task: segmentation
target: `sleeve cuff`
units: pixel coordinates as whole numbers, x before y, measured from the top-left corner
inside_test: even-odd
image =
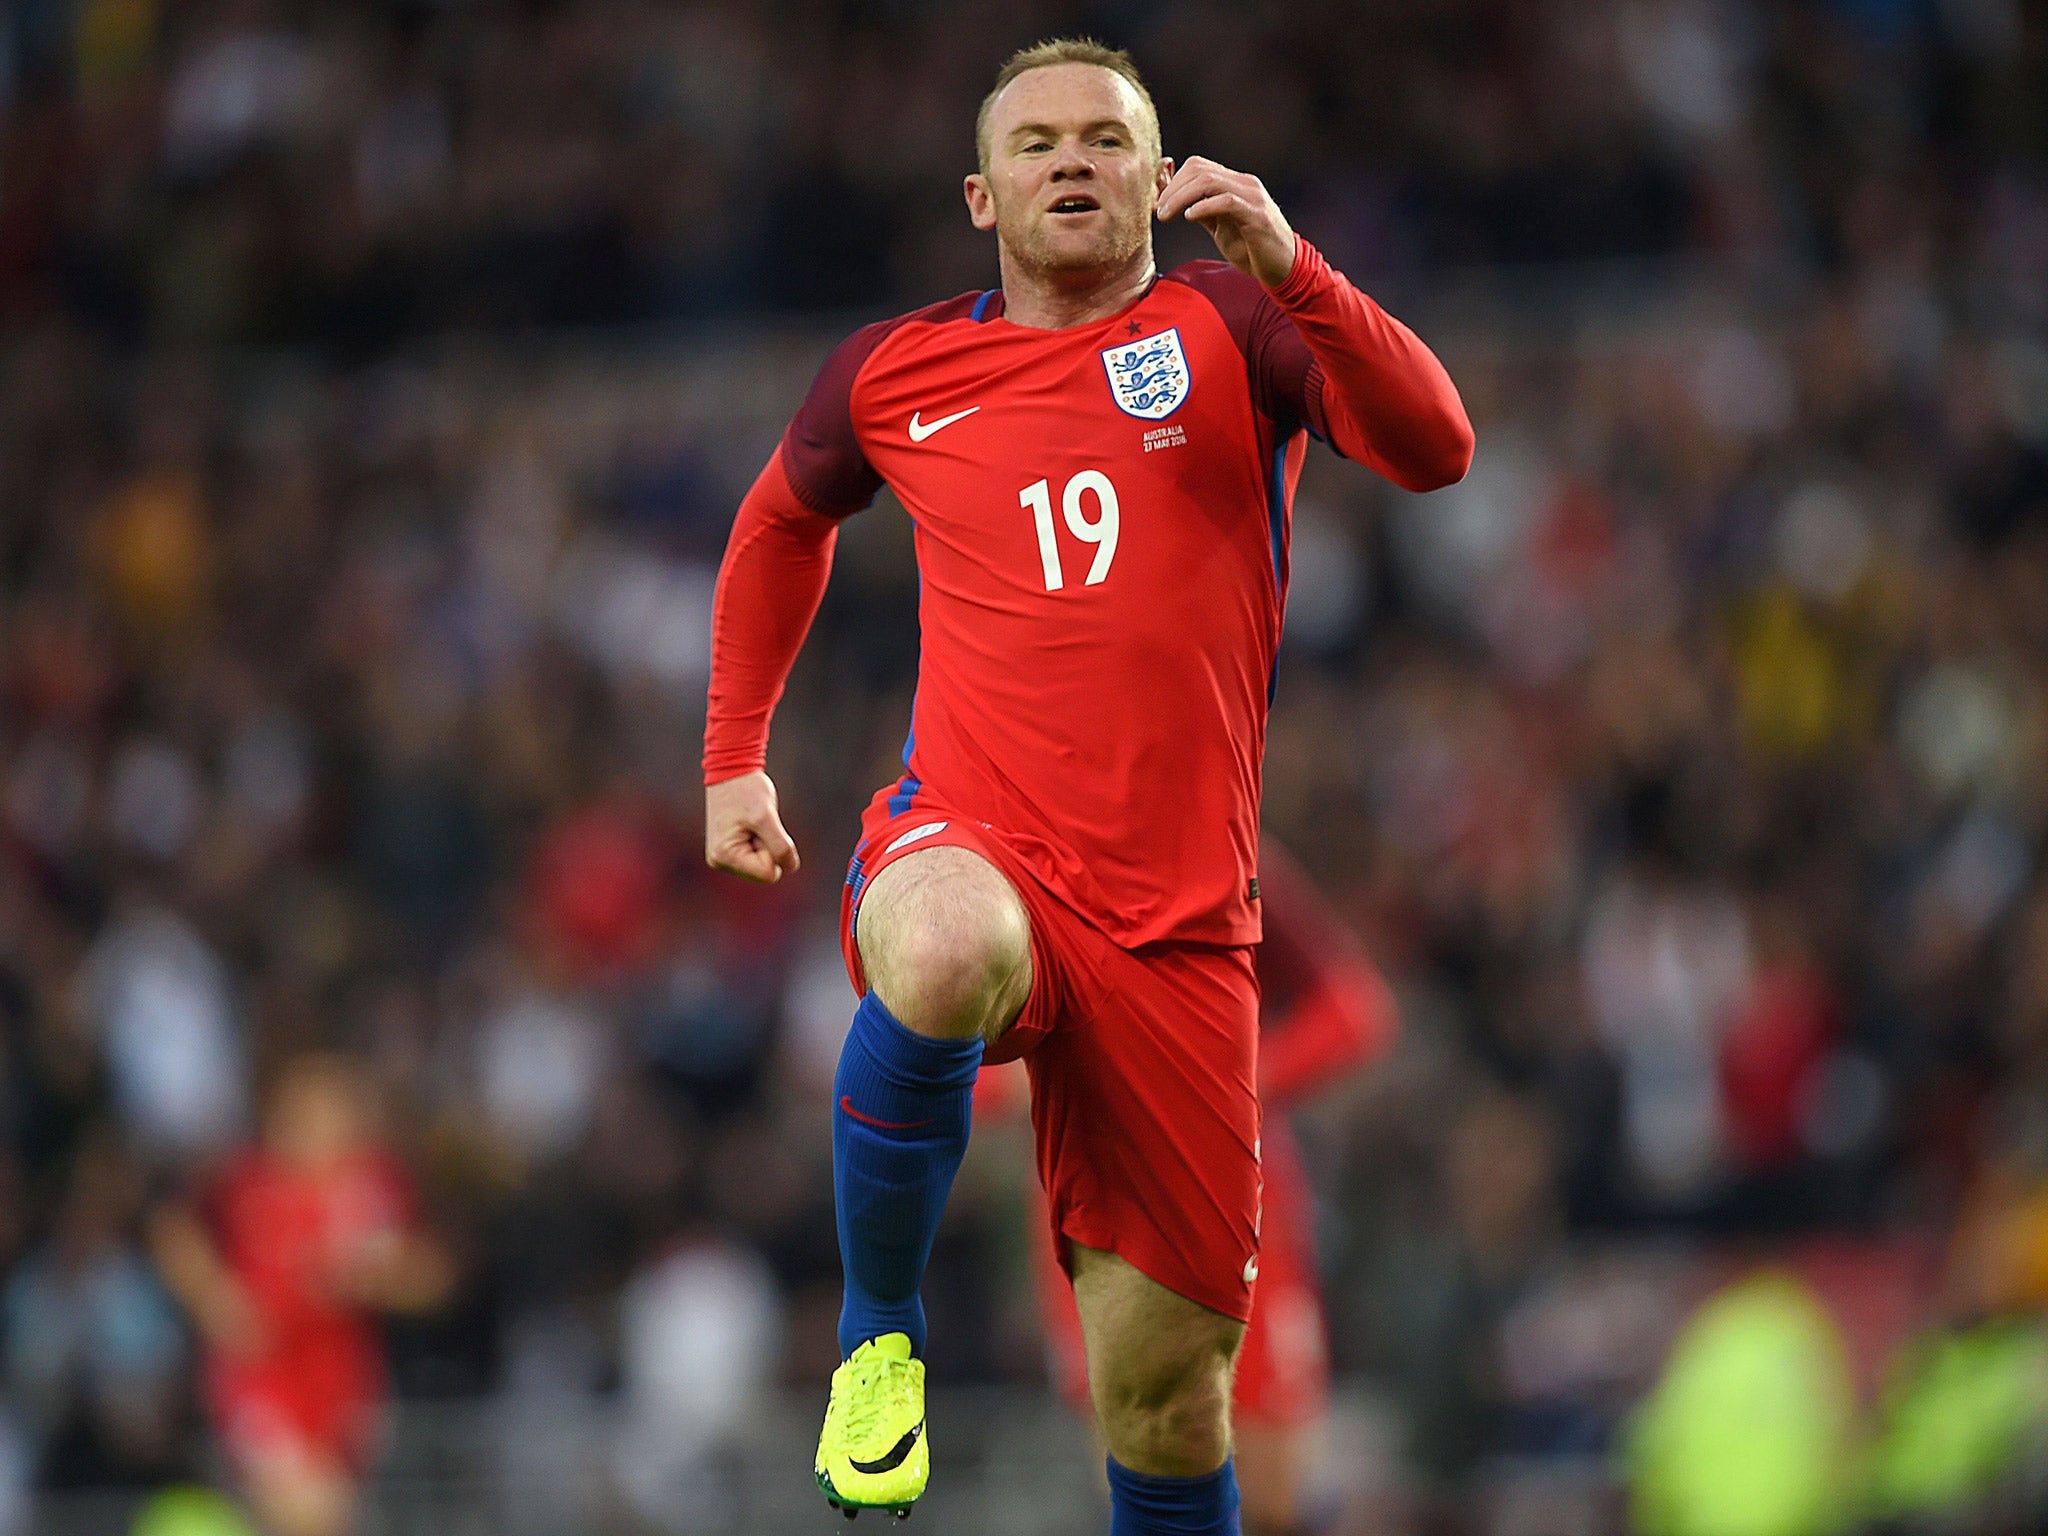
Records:
[[[1328,282],[1332,270],[1323,254],[1304,236],[1296,232],[1296,249],[1293,264],[1286,279],[1277,289],[1271,290],[1273,298],[1285,309],[1306,299]]]

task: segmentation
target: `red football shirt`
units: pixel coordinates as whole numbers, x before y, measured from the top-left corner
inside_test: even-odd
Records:
[[[331,1294],[331,1276],[367,1246],[394,1241],[414,1225],[414,1204],[408,1180],[393,1160],[372,1150],[354,1154],[318,1172],[295,1168],[258,1149],[242,1155],[225,1170],[208,1203],[224,1260],[259,1312],[265,1344],[258,1357],[221,1357],[220,1366],[233,1373],[268,1372],[319,1384],[355,1399],[381,1390],[383,1356],[373,1324],[363,1310]]]
[[[1223,262],[1194,262],[1160,278],[1134,303],[1108,319],[1048,331],[1008,322],[999,290],[965,296],[862,329],[830,356],[735,526],[718,592],[705,766],[708,783],[762,766],[767,719],[822,587],[833,521],[860,509],[887,482],[913,519],[920,578],[921,665],[902,777],[877,796],[898,813],[927,799],[988,825],[1060,896],[1127,947],[1164,939],[1246,944],[1260,937],[1255,885],[1260,762],[1287,581],[1288,514],[1308,429],[1415,489],[1455,480],[1470,459],[1471,429],[1443,368],[1415,337],[1344,280],[1304,240],[1287,283],[1274,294]]]

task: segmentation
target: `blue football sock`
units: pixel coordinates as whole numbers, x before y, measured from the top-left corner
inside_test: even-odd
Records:
[[[951,1185],[968,1143],[973,1089],[984,1048],[981,1039],[943,1040],[918,1035],[901,1024],[871,990],[859,1005],[840,1057],[833,1090],[834,1180],[838,1238],[846,1278],[839,1336],[842,1356],[850,1356],[861,1343],[889,1332],[904,1331],[920,1356],[926,1344],[926,1321],[918,1290]]]
[[[1111,1536],[1240,1536],[1239,1497],[1232,1461],[1227,1459],[1216,1471],[1201,1477],[1183,1478],[1149,1476],[1130,1471],[1111,1457],[1106,1461],[1112,1502]]]

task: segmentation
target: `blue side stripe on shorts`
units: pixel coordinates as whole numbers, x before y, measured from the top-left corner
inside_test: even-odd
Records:
[[[849,932],[857,935],[857,927],[860,897],[868,878],[865,866],[866,845],[864,841],[858,848],[850,861],[845,883],[849,893]]]
[[[921,781],[914,774],[906,773],[898,782],[897,787],[888,800],[887,805],[892,817],[901,815],[911,809],[913,799],[922,787]]]

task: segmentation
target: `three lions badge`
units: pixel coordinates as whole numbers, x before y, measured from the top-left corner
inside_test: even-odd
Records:
[[[1116,404],[1126,413],[1142,419],[1155,420],[1168,416],[1186,400],[1190,386],[1189,369],[1177,327],[1100,351]]]

